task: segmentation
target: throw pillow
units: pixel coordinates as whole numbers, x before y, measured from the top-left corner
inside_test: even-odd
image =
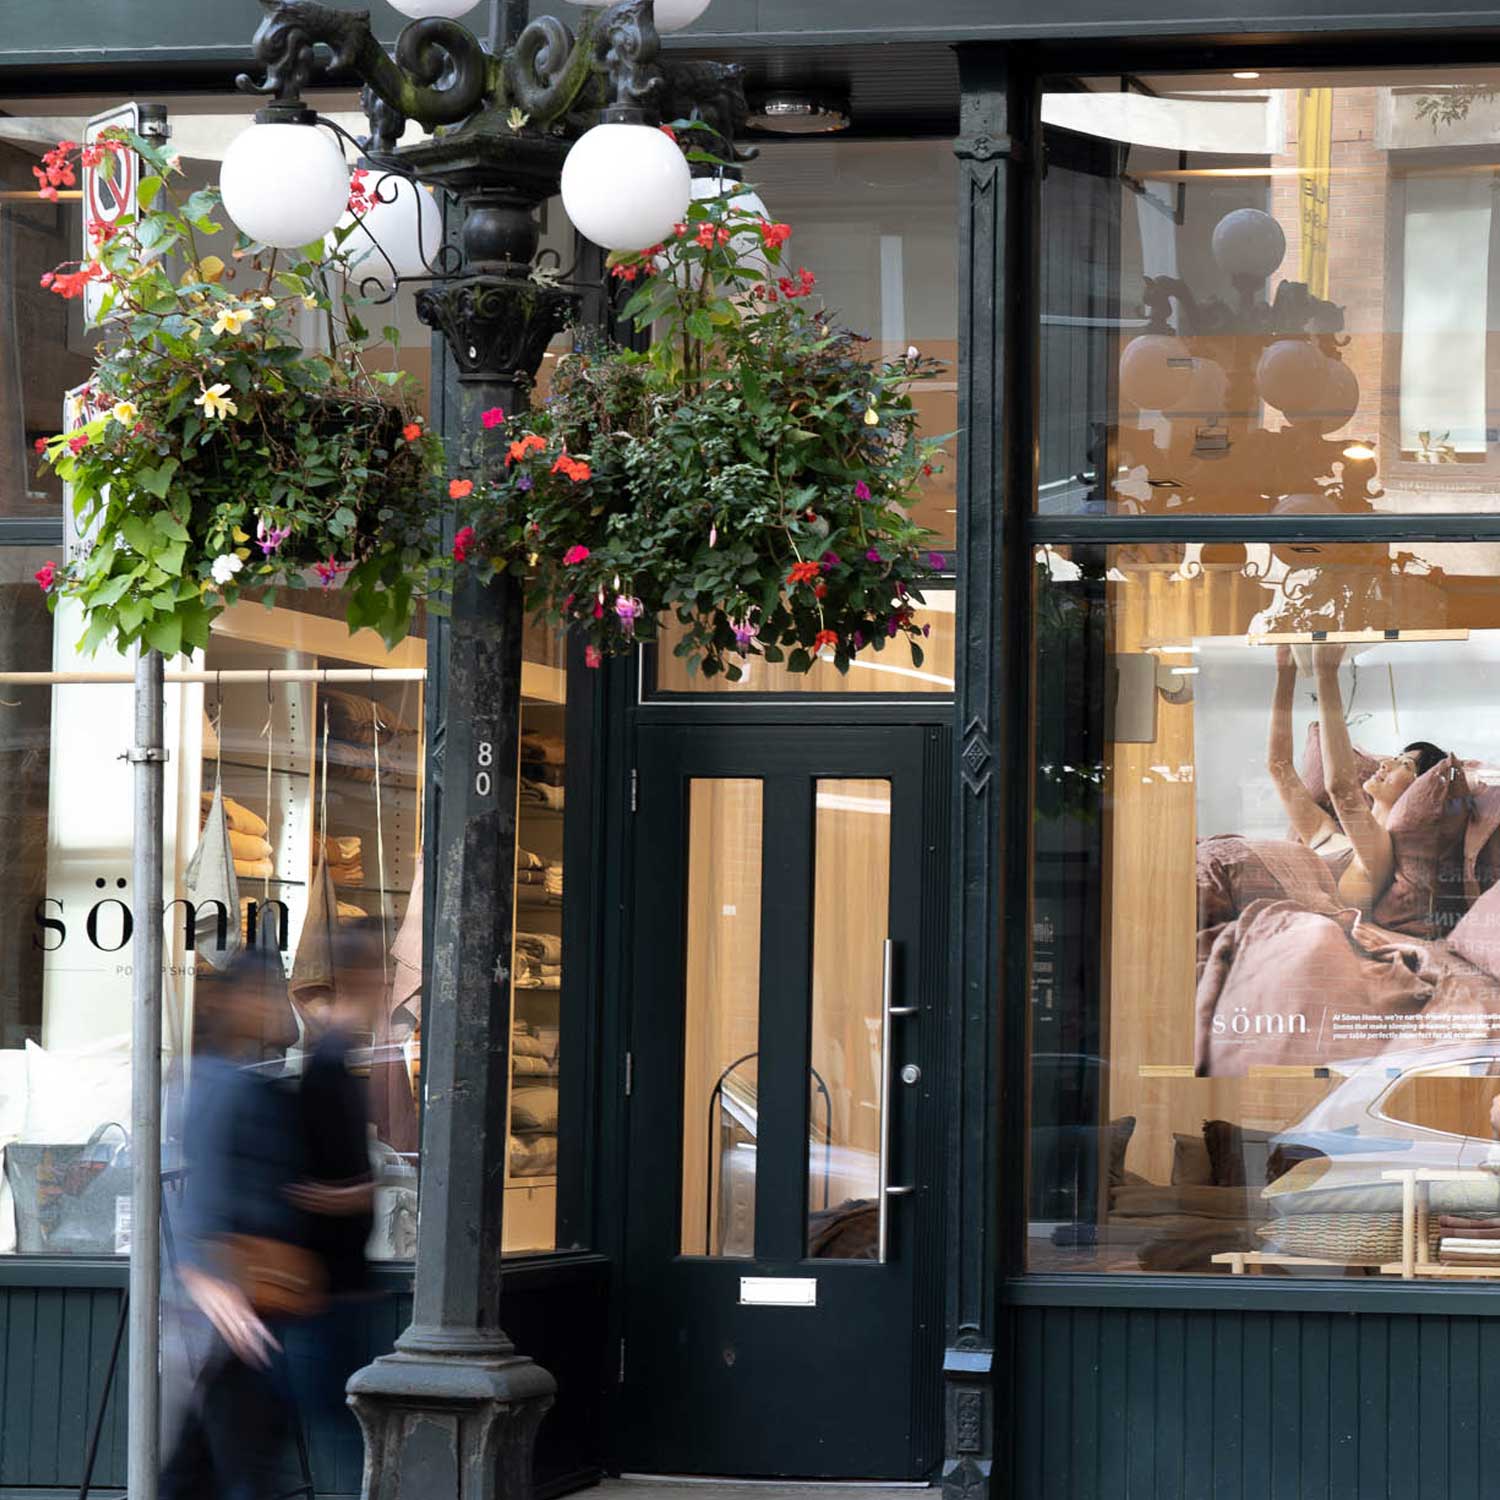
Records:
[[[1332,816],[1334,812],[1325,777],[1321,746],[1320,725],[1315,721],[1309,725],[1300,772],[1301,779],[1309,794],[1317,804]],[[1359,779],[1361,786],[1378,768],[1379,758],[1357,747],[1353,747]]]
[[[1269,1133],[1246,1129],[1221,1119],[1204,1123],[1203,1136],[1211,1162],[1213,1185],[1226,1187],[1264,1184],[1267,1179],[1267,1168],[1272,1137]]]
[[[1450,946],[1463,957],[1496,978],[1500,978],[1500,884],[1495,884],[1483,893],[1449,935]]]
[[[1441,936],[1444,915],[1463,911],[1464,838],[1473,799],[1462,768],[1451,755],[1412,782],[1391,810],[1386,826],[1393,846],[1396,874],[1372,912],[1375,923],[1395,931],[1423,937]]]
[[[1135,1116],[1126,1116],[1110,1121],[1106,1130],[1109,1170],[1109,1186],[1114,1187],[1122,1186],[1125,1181],[1125,1157],[1137,1122]]]
[[[131,1115],[130,1039],[126,1034],[74,1052],[50,1052],[28,1040],[25,1047],[27,1078],[26,1116],[20,1138],[25,1142],[43,1144],[73,1144],[86,1142],[97,1127],[114,1122],[129,1130]]]
[[[1201,1133],[1197,1135],[1174,1133],[1173,1139],[1174,1143],[1170,1182],[1174,1186],[1207,1186],[1214,1184],[1213,1165],[1205,1140]]]

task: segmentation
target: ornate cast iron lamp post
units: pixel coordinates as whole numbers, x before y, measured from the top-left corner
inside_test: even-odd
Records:
[[[428,897],[433,916],[424,1036],[425,1105],[421,1197],[413,1319],[393,1350],[356,1374],[348,1389],[366,1440],[365,1500],[527,1495],[535,1433],[556,1389],[550,1374],[515,1350],[500,1323],[503,1186],[505,1169],[522,628],[521,592],[507,573],[491,584],[460,584],[449,621],[433,621],[429,638],[431,828]],[[528,0],[494,0],[489,48],[454,20],[428,16],[405,27],[391,57],[372,35],[367,16],[298,0],[261,0],[267,12],[253,43],[265,82],[241,78],[241,87],[272,96],[256,127],[314,124],[300,92],[322,76],[359,75],[371,134],[363,149],[372,165],[447,192],[458,210],[456,247],[444,250],[416,298],[419,317],[444,336],[457,375],[443,384],[441,428],[459,464],[476,470],[495,457],[484,452],[481,412],[522,404],[548,344],[562,324],[576,293],[535,272],[538,206],[557,192],[570,147],[599,120],[638,127],[660,118],[697,118],[713,129],[724,157],[745,107],[737,69],[710,64],[663,68],[651,0],[586,11],[576,33],[551,16],[528,22]],[[689,182],[673,146],[682,199],[674,206],[662,178],[619,184],[624,196],[655,192],[669,217],[634,249],[658,239],[687,208]],[[439,133],[412,145],[397,145],[408,119]],[[667,139],[653,129],[639,138],[646,156]],[[646,166],[671,177],[674,164],[657,160]]]

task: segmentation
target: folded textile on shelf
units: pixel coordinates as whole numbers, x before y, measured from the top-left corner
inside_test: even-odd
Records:
[[[274,861],[269,858],[254,860],[246,860],[236,857],[233,862],[236,876],[253,879],[269,879],[275,877]]]
[[[330,736],[327,749],[328,763],[350,779],[358,782],[373,783],[375,777],[376,749],[372,746]],[[379,748],[379,763],[382,780],[391,775],[415,776],[418,769],[418,741],[415,735],[403,734],[388,740],[382,738]]]
[[[372,745],[378,733],[382,744],[398,735],[415,735],[417,727],[388,705],[357,694],[323,685],[319,692],[320,702],[326,706],[330,735],[358,744]]]
[[[523,1054],[515,1054],[512,1060],[513,1072],[517,1074],[545,1075],[551,1072],[551,1064],[546,1058]]]
[[[562,766],[565,762],[566,756],[565,745],[562,737],[534,731],[522,732],[520,743],[520,757],[522,761]]]
[[[366,918],[369,914],[367,910],[355,904],[342,901],[336,902],[337,910],[337,919],[342,920],[357,920]]]
[[[544,869],[526,868],[518,868],[516,872],[516,882],[520,885],[540,888],[546,885],[546,873]]]
[[[527,932],[516,932],[514,940],[517,956],[523,957],[541,962],[558,963],[562,962],[561,937],[555,934]]]
[[[527,869],[542,870],[546,868],[548,861],[544,856],[517,846],[517,869]]]
[[[228,796],[222,798],[227,825],[232,832],[240,832],[264,838],[268,835],[269,827],[265,820]],[[203,792],[200,799],[205,812],[211,806],[213,799],[212,792]]]
[[[538,806],[556,811],[562,811],[564,806],[564,788],[560,786],[553,786],[523,775],[520,784],[519,799],[523,806],[530,805]]]
[[[361,863],[328,863],[328,873],[336,886],[362,886],[365,882],[365,873]]]
[[[526,1056],[546,1060],[552,1059],[554,1049],[550,1043],[524,1029],[524,1023],[518,1023],[512,1035],[512,1054],[519,1056]]]
[[[268,840],[261,836],[244,833],[230,828],[228,832],[229,845],[236,860],[257,861],[274,859],[274,852]]]
[[[521,766],[521,774],[526,778],[544,784],[561,788],[565,783],[565,771],[564,766],[538,762],[530,762],[523,759]]]
[[[331,866],[358,863],[362,856],[362,837],[357,835],[349,836],[326,835],[324,839],[324,851]]]
[[[561,896],[563,892],[563,868],[561,864],[549,865],[543,873],[544,877],[543,883],[547,894]]]
[[[1479,1239],[1457,1236],[1442,1238],[1439,1244],[1439,1262],[1445,1264],[1500,1265],[1500,1241],[1489,1239]]]
[[[515,1178],[548,1175],[556,1171],[557,1153],[557,1138],[555,1134],[543,1134],[530,1137],[524,1137],[511,1134],[509,1150],[511,1178]]]

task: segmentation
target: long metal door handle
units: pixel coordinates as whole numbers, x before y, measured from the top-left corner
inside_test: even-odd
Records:
[[[892,1067],[892,1018],[917,1014],[917,1006],[893,1006],[895,942],[887,937],[883,949],[880,1081],[879,1186],[877,1198],[878,1233],[878,1261],[884,1264],[888,1257],[889,1225],[889,1199],[906,1195],[915,1192],[914,1186],[894,1186],[890,1184],[890,1124]]]

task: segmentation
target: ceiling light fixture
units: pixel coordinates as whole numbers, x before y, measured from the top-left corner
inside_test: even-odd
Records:
[[[1242,70],[1233,72],[1231,76],[1236,80],[1247,81],[1258,80],[1261,76],[1260,71],[1250,70]]]
[[[746,121],[747,127],[760,131],[793,135],[833,133],[847,129],[851,125],[848,99],[788,91],[768,93],[751,101],[751,109]]]

